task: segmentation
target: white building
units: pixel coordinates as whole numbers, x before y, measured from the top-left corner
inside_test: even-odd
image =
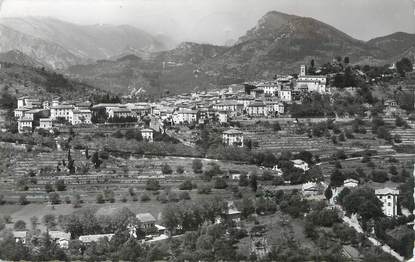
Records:
[[[90,124],[92,123],[91,118],[92,118],[92,114],[91,110],[87,109],[84,109],[80,110],[73,110],[72,115],[73,113],[72,121],[72,125],[86,124]]]
[[[307,66],[303,65],[301,67],[300,74],[298,77],[296,85],[296,89],[302,90],[306,90],[310,92],[314,92],[321,93],[321,94],[326,93],[327,81],[327,76],[319,75],[307,75],[306,72],[306,67]]]
[[[30,109],[22,107],[23,108],[18,108],[14,110],[14,116],[19,119],[23,117],[24,117],[25,112],[29,111]]]
[[[399,190],[395,189],[387,188],[382,188],[384,189],[379,189],[375,190],[375,194],[383,204],[382,210],[385,215],[390,217],[397,216],[398,202]]]
[[[304,171],[310,170],[309,169],[309,164],[304,161],[300,159],[295,159],[297,160],[291,160],[291,161],[294,165],[294,167],[301,169]]]
[[[114,235],[115,234],[97,234],[95,235],[84,235],[79,237],[79,241],[83,243],[88,243],[97,242],[101,239],[106,238],[109,240],[111,240]]]
[[[358,186],[359,185],[359,181],[354,179],[348,179],[344,180],[344,185],[343,185],[346,189],[346,187],[349,188],[354,188]]]
[[[283,89],[278,91],[278,96],[282,102],[291,102],[292,100],[292,90],[290,89]]]
[[[153,138],[154,130],[152,129],[147,128],[145,129],[141,129],[141,134],[143,138],[143,140],[149,142],[153,142]]]
[[[63,119],[71,123],[72,122],[74,106],[72,105],[67,105],[63,104],[61,105],[51,106],[50,108],[51,118],[52,120]]]
[[[71,233],[68,233],[60,231],[48,231],[50,238],[58,244],[61,248],[66,249],[69,247],[69,242],[71,238]]]
[[[248,115],[252,117],[265,117],[269,115],[269,112],[268,107],[264,102],[260,101],[255,101],[248,105],[248,106],[246,109]]]
[[[140,222],[140,227],[143,229],[150,229],[155,228],[155,226],[156,220],[152,214],[148,213],[140,213],[136,215],[137,220]]]
[[[230,146],[236,146],[243,147],[243,132],[233,129],[229,129],[231,130],[224,131],[222,135],[222,140],[225,145]]]
[[[40,118],[39,120],[40,126],[39,124],[39,128],[49,130],[47,129],[52,129],[53,127],[53,122],[51,118]]]
[[[181,110],[174,112],[172,116],[173,124],[178,125],[188,123],[186,124],[190,124],[197,123],[198,119],[199,111],[195,110],[189,110],[182,109],[184,110]]]
[[[23,133],[32,132],[33,130],[33,121],[32,119],[24,118],[25,117],[18,119],[18,131],[19,133]]]

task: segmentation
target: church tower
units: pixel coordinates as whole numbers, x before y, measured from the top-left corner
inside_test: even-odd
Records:
[[[306,65],[301,65],[300,72],[300,76],[305,76],[306,74]]]

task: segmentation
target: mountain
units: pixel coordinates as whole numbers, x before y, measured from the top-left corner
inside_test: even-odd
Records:
[[[1,34],[3,47],[0,51],[9,51],[11,46],[18,45],[12,49],[17,49],[40,61],[44,62],[54,68],[65,68],[71,65],[86,63],[101,59],[105,59],[122,54],[132,54],[145,55],[151,52],[161,51],[166,49],[165,45],[157,38],[137,28],[131,26],[125,25],[116,26],[112,25],[79,25],[52,18],[32,17],[25,17],[21,18],[4,18],[0,19],[0,24],[4,30],[12,31],[15,34],[19,34],[19,37],[4,33]],[[33,49],[41,48],[47,45],[52,46],[52,51],[60,48],[61,54],[57,54],[53,52],[46,53],[44,57],[39,55],[35,56]],[[17,42],[19,38],[26,40],[19,43]],[[65,56],[69,56],[73,59],[66,59]],[[48,61],[47,56],[53,57]],[[47,48],[43,50],[47,52]]]
[[[0,53],[0,62],[2,62],[16,64],[24,66],[33,67],[42,67],[46,66],[20,51],[16,50],[11,50],[11,51]]]
[[[107,93],[101,90],[74,80],[71,80],[62,75],[44,68],[38,68],[9,63],[0,62],[1,66],[0,71],[0,94],[7,93],[10,95],[17,97],[24,95],[41,98],[51,98],[55,96],[59,96],[65,99],[80,99],[84,100],[95,95],[103,95]]]
[[[398,34],[365,42],[354,38],[331,26],[312,18],[296,16],[273,11],[264,15],[253,28],[248,31],[231,46],[219,46],[186,42],[171,50],[154,53],[144,61],[134,64],[117,61],[86,65],[80,70],[69,69],[69,72],[89,81],[96,82],[101,86],[123,90],[127,90],[125,84],[120,84],[119,76],[128,76],[128,83],[134,82],[135,78],[140,84],[143,79],[147,79],[145,89],[149,92],[161,93],[167,90],[171,93],[187,92],[192,90],[208,88],[262,78],[272,78],[275,74],[298,73],[301,64],[309,64],[312,59],[319,65],[330,62],[337,56],[348,56],[352,64],[361,64],[374,63],[382,65],[396,60],[399,55],[408,55],[414,53],[415,49],[414,35],[406,34]],[[117,86],[107,84],[117,82]],[[89,75],[92,70],[95,74]],[[105,78],[106,82],[101,81]]]
[[[4,25],[0,24],[0,52],[7,52],[13,50],[18,50],[29,56],[33,59],[53,68],[62,68],[68,65],[86,62],[61,46],[55,43],[43,40],[43,39],[22,33]]]
[[[413,56],[415,48],[415,34],[410,34],[402,32],[399,32],[385,36],[372,39],[367,44],[371,46],[382,50],[386,58],[403,56],[404,55],[412,55]]]

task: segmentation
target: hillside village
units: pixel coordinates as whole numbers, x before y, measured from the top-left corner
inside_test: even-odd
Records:
[[[48,19],[28,18],[29,24],[17,19],[5,19],[0,34],[7,31],[7,45],[13,45],[7,25],[38,33],[38,24],[48,28],[36,39],[16,30],[15,35],[51,50],[53,59],[41,52],[31,56],[15,50],[0,56],[0,207],[0,260],[13,261],[378,261],[386,262],[415,261],[415,57],[409,35],[387,36],[401,41],[397,48],[382,38],[361,42],[316,20],[275,12],[268,13],[236,43],[228,47],[188,43],[166,51],[161,39],[131,27],[103,26],[89,42],[84,37],[74,41],[65,35],[56,44],[40,39],[55,34],[58,27],[70,28],[76,34],[84,34],[88,29]],[[333,46],[320,39],[325,33],[333,36]],[[134,55],[121,48],[123,38],[131,45],[126,50],[136,50]],[[76,55],[70,52],[75,46],[80,48]],[[249,53],[263,48],[262,55]],[[112,58],[101,60],[109,52]],[[100,39],[107,39],[108,43],[100,44]]]
[[[189,225],[184,221],[173,222],[170,216],[194,202],[202,206],[209,205],[204,196],[217,198],[208,219],[214,222],[207,228],[225,225],[226,230],[237,230],[236,251],[244,245],[247,232],[251,243],[247,255],[264,259],[272,253],[267,234],[249,225],[250,220],[261,221],[271,216],[289,216],[296,218],[306,214],[304,227],[306,239],[322,238],[315,230],[324,223],[337,223],[354,234],[371,231],[365,237],[376,247],[379,240],[387,243],[381,248],[389,252],[378,254],[384,259],[399,259],[409,254],[410,248],[397,247],[386,231],[377,231],[377,223],[394,223],[393,230],[401,228],[411,221],[411,190],[405,184],[411,177],[415,123],[398,96],[386,95],[375,104],[355,105],[362,109],[338,108],[315,115],[302,109],[319,110],[307,100],[311,97],[329,98],[329,103],[341,96],[353,96],[355,88],[337,87],[339,73],[319,74],[325,68],[308,68],[304,64],[296,75],[276,75],[273,79],[234,84],[222,89],[169,96],[150,102],[122,101],[130,98],[105,97],[94,103],[86,99],[64,100],[54,95],[50,99],[22,96],[17,98],[11,121],[0,137],[5,146],[10,140],[9,150],[16,151],[10,163],[1,179],[3,193],[14,187],[18,190],[1,195],[2,206],[22,205],[22,207],[46,203],[43,220],[44,226],[30,218],[34,231],[27,229],[28,217],[15,220],[11,237],[15,243],[28,248],[45,225],[49,240],[56,245],[55,255],[60,256],[71,253],[75,241],[88,251],[105,240],[110,246],[114,238],[127,237],[140,240],[135,245],[167,245],[172,237],[186,238]],[[98,223],[99,230],[78,230],[68,223],[68,218],[82,220],[87,213],[102,220],[104,216],[126,228],[124,232],[104,228]],[[365,256],[375,256],[371,248],[347,244],[343,244],[337,259],[359,259]],[[374,82],[389,82],[398,77],[393,66],[388,69],[392,74],[371,78],[358,69],[354,69],[354,78],[366,84]],[[362,197],[377,207],[367,214],[352,202]],[[69,204],[74,210],[93,205],[96,212],[86,208],[81,214],[60,214],[57,223],[56,216]],[[292,201],[294,196],[299,197],[292,205],[299,209],[295,211],[284,207],[283,202]],[[330,221],[308,221],[324,214]],[[139,208],[131,206],[138,200],[145,206]],[[313,202],[323,205],[324,209],[314,209]],[[405,79],[410,84],[412,74],[407,72]],[[255,201],[248,200],[253,193],[258,197]],[[365,132],[368,125],[374,135]],[[15,128],[17,135],[7,134]]]

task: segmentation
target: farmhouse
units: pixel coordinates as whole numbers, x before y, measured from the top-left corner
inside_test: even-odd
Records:
[[[28,232],[26,231],[13,231],[13,235],[16,242],[17,243],[19,243],[26,244],[28,237]]]
[[[296,159],[291,161],[294,165],[294,167],[301,169],[304,171],[310,170],[309,169],[308,163],[307,163],[304,161],[300,159]]]
[[[101,239],[104,238],[108,238],[106,239],[111,240],[114,235],[115,234],[96,234],[94,235],[84,235],[79,237],[79,240],[80,242],[88,244],[88,243],[97,242]]]
[[[153,216],[152,214],[148,213],[140,213],[136,215],[136,217],[140,223],[140,228],[145,229],[150,229],[155,228],[155,224],[156,220]]]
[[[62,248],[67,249],[69,246],[69,242],[71,238],[71,233],[68,233],[60,231],[48,231],[50,238],[54,241]]]
[[[141,134],[143,138],[143,140],[149,142],[153,142],[153,136],[154,130],[152,129],[147,128],[145,129],[141,129]]]
[[[228,146],[236,146],[243,147],[243,132],[233,129],[229,129],[231,130],[224,131],[222,135],[222,143]]]
[[[379,189],[375,190],[375,194],[383,204],[382,210],[385,215],[390,217],[397,216],[398,202],[399,190],[395,189],[387,188],[382,188],[384,189]]]

